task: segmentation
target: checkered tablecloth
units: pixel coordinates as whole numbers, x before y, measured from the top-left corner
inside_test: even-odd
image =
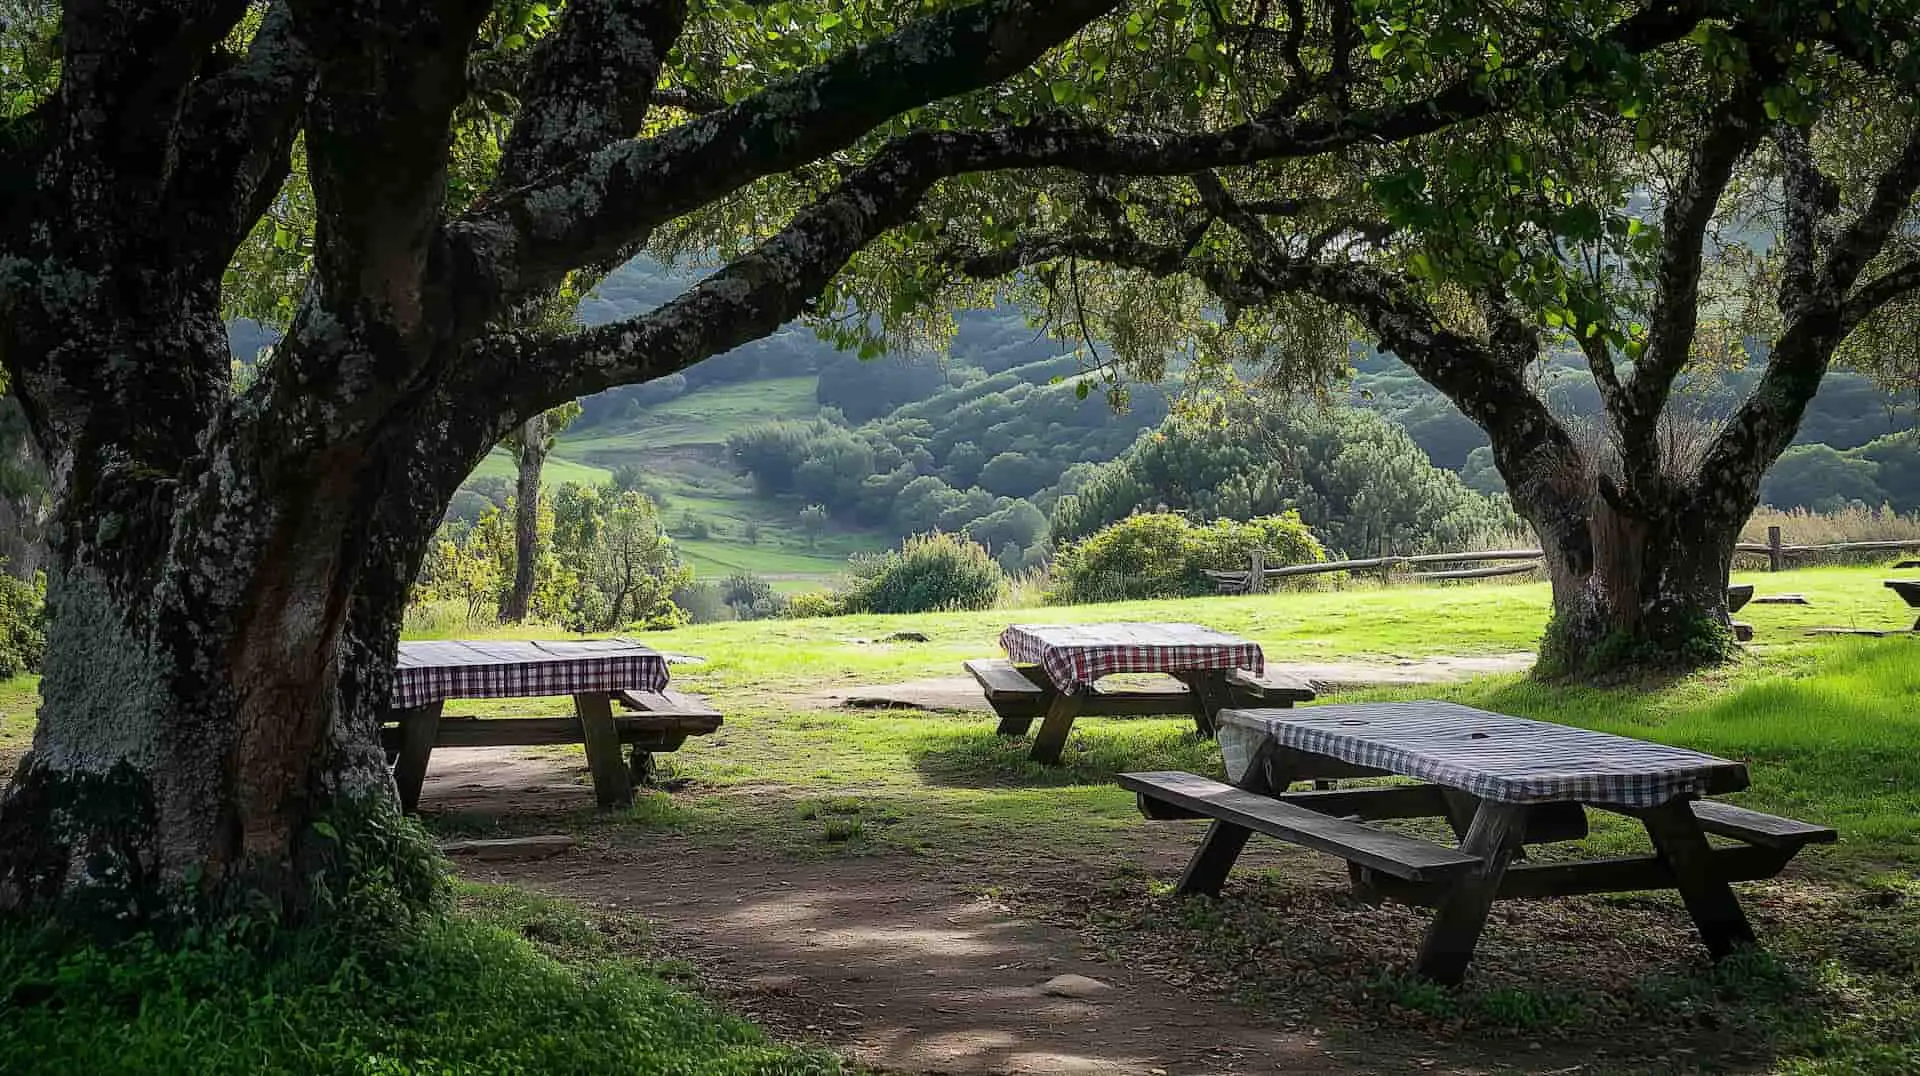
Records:
[[[1441,701],[1320,706],[1295,710],[1225,710],[1220,713],[1218,736],[1231,780],[1240,781],[1261,746],[1269,741],[1305,752],[1452,787],[1486,799],[1516,803],[1570,801],[1648,808],[1674,799],[1738,791],[1749,781],[1744,764],[1681,748],[1567,726],[1498,714]]]
[[[668,683],[668,664],[661,653],[628,639],[582,641],[443,641],[402,643],[392,693],[392,707],[403,710],[446,699],[524,697],[624,690],[658,692]]]
[[[1204,670],[1245,669],[1258,674],[1264,670],[1264,656],[1257,643],[1192,623],[1120,623],[1067,625],[1013,625],[1004,630],[999,641],[1012,661],[1039,665],[1061,691],[1073,692],[1107,675],[1119,673],[1166,673]]]

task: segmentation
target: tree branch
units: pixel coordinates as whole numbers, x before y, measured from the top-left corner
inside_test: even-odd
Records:
[[[1847,301],[1841,313],[1841,331],[1843,339],[1882,306],[1903,296],[1920,290],[1920,258],[1913,258],[1859,286]]]
[[[1776,342],[1761,380],[1716,436],[1704,458],[1701,473],[1716,478],[1696,492],[1700,509],[1727,523],[1744,519],[1757,502],[1760,478],[1796,436],[1806,406],[1817,391],[1839,344],[1873,309],[1904,292],[1916,269],[1911,261],[1870,282],[1848,298],[1860,273],[1881,248],[1899,220],[1912,210],[1916,192],[1920,190],[1920,123],[1915,123],[1899,151],[1881,171],[1862,210],[1832,242],[1803,302]]]
[[[720,111],[697,118],[652,139],[612,145],[549,181],[508,192],[481,205],[447,230],[452,255],[464,271],[454,290],[474,298],[481,317],[504,300],[551,285],[561,273],[639,242],[661,224],[729,195],[762,176],[783,172],[849,146],[887,119],[928,102],[986,86],[1019,72],[1089,21],[1115,7],[1119,0],[987,0],[930,15],[885,38],[863,45]]]
[[[1814,159],[1805,131],[1798,128],[1781,125],[1773,135],[1783,161],[1783,267],[1776,307],[1790,319],[1811,300],[1818,263],[1818,229],[1823,220],[1837,209],[1838,189],[1821,171]]]
[[[269,8],[242,61],[226,71],[200,80],[190,92],[181,122],[179,164],[169,182],[165,218],[186,222],[180,232],[195,244],[186,254],[196,273],[219,273],[274,197],[289,171],[291,149],[316,68],[314,59],[297,33],[292,13],[283,2]]]
[[[1706,234],[1737,163],[1756,145],[1762,133],[1761,79],[1744,78],[1714,110],[1706,129],[1691,150],[1686,174],[1663,209],[1662,246],[1647,336],[1631,376],[1618,395],[1614,417],[1623,441],[1623,458],[1635,457],[1648,474],[1631,476],[1651,479],[1658,466],[1658,443],[1653,433],[1675,380],[1689,358],[1698,322],[1699,294]]]
[[[639,129],[651,102],[664,58],[680,34],[686,15],[686,0],[573,0],[564,10],[560,26],[537,45],[530,76],[521,93],[523,104],[500,161],[499,186],[516,188],[560,166],[572,164],[613,141],[631,136]]]

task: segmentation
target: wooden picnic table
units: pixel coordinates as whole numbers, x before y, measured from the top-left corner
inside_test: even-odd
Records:
[[[668,690],[668,666],[664,655],[630,639],[575,641],[435,641],[402,643],[382,738],[395,767],[395,777],[404,810],[415,811],[432,748],[583,743],[600,806],[615,807],[631,804],[633,785],[652,781],[653,753],[678,749],[688,736],[711,733],[721,725],[721,715],[696,700]],[[564,696],[573,698],[573,717],[445,718],[442,713],[446,700]],[[621,761],[622,746],[632,748],[630,764]],[[615,703],[633,713],[614,714]]]
[[[1073,724],[1079,715],[1120,716],[1191,714],[1201,735],[1213,736],[1216,714],[1227,705],[1268,705],[1286,707],[1315,697],[1309,686],[1264,674],[1264,655],[1256,642],[1195,624],[1118,622],[1069,625],[1012,625],[999,638],[1010,659],[977,659],[965,663],[1000,718],[1000,735],[1025,735],[1036,717],[1044,717],[1030,757],[1045,764],[1057,764]],[[1179,683],[1175,688],[1103,687],[1098,682],[1115,674],[1163,673]]]
[[[1835,831],[1704,799],[1747,787],[1746,766],[1700,752],[1438,702],[1322,706],[1302,710],[1230,709],[1219,714],[1219,738],[1231,785],[1187,773],[1121,774],[1149,818],[1209,818],[1214,820],[1180,883],[1180,893],[1217,894],[1250,835],[1257,832],[1344,857],[1357,890],[1372,898],[1388,897],[1437,909],[1416,963],[1416,973],[1444,984],[1460,982],[1494,900],[1675,888],[1716,960],[1755,938],[1729,882],[1774,877],[1806,843],[1833,841]],[[1652,841],[1652,855],[1591,860],[1511,863],[1524,845],[1584,838],[1589,807],[1640,820]],[[1459,843],[1449,846],[1372,825],[1376,820],[1422,817],[1446,818]],[[1414,777],[1418,784],[1290,792],[1295,781],[1378,776]],[[1722,848],[1708,845],[1709,832],[1737,842]]]

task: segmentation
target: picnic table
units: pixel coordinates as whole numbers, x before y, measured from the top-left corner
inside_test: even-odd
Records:
[[[661,653],[629,639],[580,641],[441,641],[401,643],[389,707],[380,733],[393,764],[403,809],[415,811],[432,748],[583,743],[600,806],[613,807],[631,804],[633,785],[652,783],[654,753],[678,749],[690,735],[710,734],[721,725],[721,716],[701,702],[668,690],[668,664]],[[449,718],[442,715],[446,700],[538,697],[571,695],[574,717]],[[631,761],[622,763],[621,747],[631,748]],[[615,703],[631,713],[614,714]]]
[[[1045,764],[1057,764],[1073,724],[1079,715],[1120,716],[1191,714],[1201,735],[1213,736],[1216,714],[1225,706],[1266,704],[1285,708],[1314,697],[1313,689],[1294,681],[1264,675],[1264,655],[1257,643],[1195,624],[1118,622],[1069,625],[1012,625],[999,637],[1009,659],[976,659],[965,663],[1001,720],[997,731],[1002,735],[1025,736],[1036,717],[1044,718],[1030,757]],[[1163,673],[1179,683],[1172,688],[1101,686],[1099,681],[1114,674]]]
[[[1745,765],[1690,750],[1438,702],[1329,705],[1301,710],[1231,709],[1219,714],[1219,738],[1231,785],[1188,773],[1131,773],[1118,777],[1150,819],[1207,818],[1214,820],[1179,884],[1180,893],[1217,895],[1247,839],[1256,832],[1346,858],[1355,889],[1370,899],[1391,898],[1437,909],[1417,960],[1416,973],[1446,985],[1462,980],[1494,900],[1675,888],[1716,960],[1755,938],[1729,882],[1772,878],[1804,845],[1836,840],[1835,831],[1706,799],[1747,787]],[[1584,838],[1589,807],[1626,815],[1641,821],[1654,847],[1648,856],[1513,863],[1523,846]],[[1376,820],[1445,818],[1459,843],[1449,845],[1372,825]],[[1289,786],[1303,780],[1379,776],[1413,777],[1421,783],[1292,792]],[[1733,840],[1722,848],[1708,844],[1708,833]]]

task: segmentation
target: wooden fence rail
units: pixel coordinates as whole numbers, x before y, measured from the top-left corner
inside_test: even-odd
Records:
[[[1338,572],[1378,571],[1385,575],[1396,569],[1429,564],[1469,564],[1493,561],[1526,561],[1492,567],[1410,573],[1414,580],[1472,579],[1517,574],[1539,569],[1542,551],[1538,549],[1516,549],[1381,557],[1272,567],[1266,567],[1262,554],[1255,551],[1247,571],[1207,570],[1220,593],[1243,593],[1264,590],[1267,583],[1282,578]],[[1920,550],[1920,540],[1874,540],[1815,544],[1787,545],[1781,539],[1780,527],[1770,527],[1767,543],[1738,543],[1735,552],[1768,556],[1770,571],[1782,571],[1788,558],[1822,553]]]

